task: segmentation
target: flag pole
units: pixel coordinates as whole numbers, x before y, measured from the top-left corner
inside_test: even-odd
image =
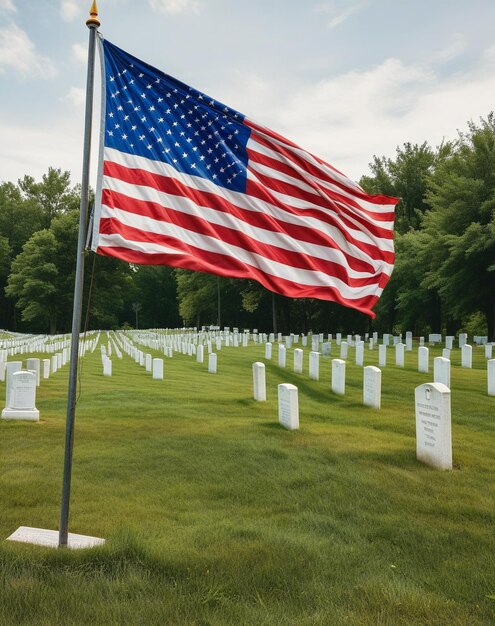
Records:
[[[76,271],[74,293],[71,346],[71,353],[68,392],[66,421],[65,453],[59,536],[59,547],[67,547],[68,539],[68,526],[70,495],[76,395],[80,329],[81,325],[84,270],[84,250],[86,234],[89,192],[89,177],[94,81],[94,68],[96,33],[100,24],[95,0],[90,8],[90,16],[86,22],[89,29],[88,64],[87,71],[85,120],[80,210]]]

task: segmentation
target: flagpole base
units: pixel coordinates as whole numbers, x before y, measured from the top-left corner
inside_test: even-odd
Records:
[[[55,548],[59,548],[59,531],[21,526],[11,535],[7,539],[7,540]],[[66,547],[70,549],[82,549],[94,547],[105,543],[105,539],[89,536],[72,533],[68,533],[68,542]]]

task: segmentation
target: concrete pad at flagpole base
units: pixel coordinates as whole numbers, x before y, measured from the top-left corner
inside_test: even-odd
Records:
[[[48,547],[59,548],[59,531],[21,526],[11,535],[7,539],[7,540],[33,544]],[[105,539],[83,535],[72,533],[68,533],[68,540],[67,547],[70,549],[81,549],[94,547],[105,543]]]

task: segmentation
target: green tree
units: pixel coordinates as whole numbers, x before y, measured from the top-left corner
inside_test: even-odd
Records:
[[[58,312],[59,312],[58,292],[59,270],[54,262],[57,254],[57,242],[53,233],[45,229],[34,234],[23,247],[23,251],[14,259],[6,290],[7,295],[17,298],[16,305],[22,312],[22,320],[29,322],[34,322],[37,329],[42,330],[48,330],[52,333],[56,333]]]
[[[76,190],[71,188],[70,173],[53,167],[49,167],[47,174],[43,174],[41,182],[36,182],[33,177],[26,175],[18,184],[24,198],[37,208],[41,215],[42,222],[41,226],[44,228],[49,228],[54,217],[78,208],[80,194]]]
[[[177,269],[176,272],[177,290],[179,305],[179,313],[185,324],[195,323],[198,328],[203,323],[211,323],[216,321],[217,317],[217,281],[216,276],[200,272],[195,272],[187,270]]]
[[[177,294],[177,286],[174,267],[147,265],[143,266],[136,266],[131,273],[133,292],[132,299],[126,298],[131,305],[133,301],[138,301],[141,306],[139,313],[140,325],[144,328],[156,328],[177,327],[181,323],[179,312]],[[133,322],[132,317],[129,317],[129,321]]]
[[[452,155],[437,166],[435,173],[430,179],[427,197],[431,210],[425,215],[423,227],[441,250],[425,278],[426,284],[438,289],[449,311],[460,320],[480,310],[486,317],[489,339],[495,339],[495,116],[491,112],[487,118],[480,120],[479,124],[468,123],[468,133],[461,133]]]
[[[443,145],[435,152],[425,141],[422,145],[408,143],[404,143],[402,147],[397,147],[395,160],[388,158],[375,156],[369,166],[372,172],[372,176],[363,176],[360,182],[361,186],[369,193],[394,196],[400,199],[396,209],[395,231],[403,234],[412,228],[417,229],[420,224],[421,216],[428,208],[425,199],[426,187],[428,178],[433,171],[438,159],[444,158],[451,148],[450,144]]]

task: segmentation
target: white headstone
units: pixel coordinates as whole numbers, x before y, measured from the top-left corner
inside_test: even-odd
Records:
[[[52,373],[56,373],[58,368],[58,360],[56,355],[52,355],[51,360],[51,369]]]
[[[450,389],[441,383],[427,383],[416,387],[415,392],[416,436],[416,449],[417,459],[430,466],[444,470],[452,469],[451,409],[451,398]]]
[[[43,359],[43,377],[44,379],[48,379],[50,376],[50,370],[51,364],[50,359]]]
[[[302,343],[303,348],[304,347],[307,347],[307,336],[303,335],[301,339]]]
[[[151,354],[146,354],[145,357],[145,368],[147,372],[151,372],[152,370],[152,358]]]
[[[286,348],[283,344],[279,344],[278,361],[278,363],[279,367],[284,368],[286,367]]]
[[[363,385],[363,404],[380,410],[381,402],[381,370],[374,366],[366,366],[363,370],[364,374]]]
[[[22,371],[13,372],[9,377],[11,380],[11,390],[8,402],[1,415],[2,419],[13,420],[39,421],[39,411],[35,408],[36,392],[36,372]]]
[[[460,348],[467,343],[467,333],[460,333],[459,336],[459,346]]]
[[[453,349],[453,345],[454,337],[452,336],[446,336],[445,339],[445,348],[449,350],[451,350]]]
[[[319,352],[311,351],[309,354],[309,378],[318,381],[319,379]]]
[[[299,428],[299,418],[298,395],[298,391],[297,387],[291,384],[278,384],[278,405],[279,423],[284,427],[290,430],[295,430]]]
[[[112,376],[112,362],[110,358],[104,355],[103,360],[103,376],[110,377]]]
[[[404,351],[405,345],[401,343],[397,343],[395,346],[396,356],[396,366],[400,367],[404,367]]]
[[[485,358],[488,359],[492,359],[492,344],[485,344],[484,348],[485,350]]]
[[[11,403],[13,383],[13,374],[22,370],[22,361],[12,361],[6,363],[6,407],[10,407]]]
[[[336,333],[336,344],[340,346],[342,340],[341,337],[341,333]]]
[[[216,373],[217,371],[217,357],[216,353],[211,353],[210,355],[209,353],[208,366],[208,372],[211,373]]]
[[[424,346],[418,348],[418,371],[424,373],[428,373],[429,369],[429,349]]]
[[[461,366],[464,368],[472,368],[472,346],[467,344],[464,344],[461,349]]]
[[[35,371],[36,373],[37,379],[37,386],[40,386],[41,362],[39,358],[29,358],[26,362],[26,369],[28,370]]]
[[[198,363],[203,363],[204,361],[204,346],[201,344],[197,346],[196,359]]]
[[[444,385],[448,388],[450,388],[450,360],[442,357],[436,357],[434,360],[434,382],[439,383]]]
[[[252,367],[253,373],[253,388],[254,400],[259,401],[266,401],[266,383],[265,368],[265,364],[260,362],[255,362]]]
[[[413,338],[412,333],[411,331],[407,331],[406,334],[406,344],[405,342],[406,347],[406,351],[412,351],[412,346]]]
[[[269,342],[265,344],[265,359],[270,360],[271,360],[272,356],[272,343]]]
[[[348,353],[348,342],[344,341],[342,341],[340,345],[340,359],[344,359],[343,360],[347,359]]]
[[[152,362],[152,378],[156,380],[163,380],[164,364],[163,359],[158,358],[154,358]]]
[[[319,350],[319,336],[317,335],[313,335],[311,341],[312,351],[314,352],[318,352]]]
[[[387,346],[386,344],[380,344],[379,347],[379,365],[380,367],[384,367],[386,366]]]
[[[490,359],[492,360],[487,361],[487,371],[488,393],[489,396],[495,396],[495,359]]]
[[[364,343],[360,341],[356,343],[355,352],[355,359],[356,365],[361,366],[363,366],[364,360]]]
[[[298,348],[294,350],[294,372],[297,373],[301,374],[303,370],[303,350]]]
[[[345,395],[345,379],[346,361],[339,359],[332,359],[332,391],[337,394],[341,395]]]
[[[322,355],[325,356],[330,356],[331,352],[331,343],[329,342],[326,342],[322,343]],[[314,351],[318,351],[317,349]]]
[[[443,348],[445,349],[442,349],[442,357],[450,360],[451,352],[451,350],[447,348]]]

